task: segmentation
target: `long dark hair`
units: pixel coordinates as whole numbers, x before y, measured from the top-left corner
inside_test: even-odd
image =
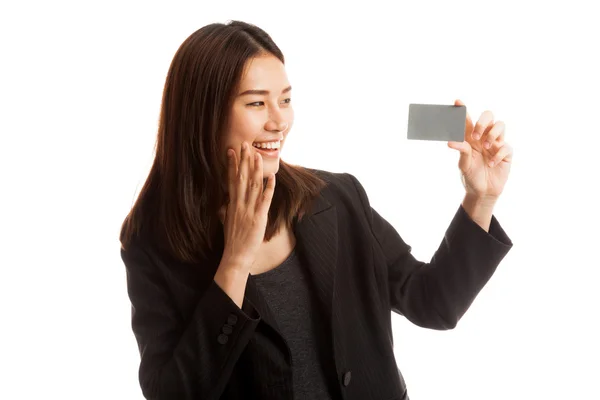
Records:
[[[120,238],[124,250],[136,236],[143,236],[169,256],[185,262],[197,262],[223,250],[223,228],[218,216],[218,210],[226,202],[225,183],[227,171],[220,153],[234,95],[238,89],[244,68],[249,59],[265,54],[271,54],[284,63],[284,55],[267,33],[254,25],[239,21],[231,21],[226,24],[216,23],[202,27],[187,38],[176,52],[169,69],[163,92],[154,161],[146,181],[134,205],[122,224]],[[314,172],[302,167],[288,164],[280,160],[275,192],[269,213],[265,239],[269,240],[284,223],[291,229],[295,218],[300,219],[309,209],[312,200],[325,184]]]

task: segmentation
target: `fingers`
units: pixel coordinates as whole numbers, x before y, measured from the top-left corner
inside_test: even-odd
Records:
[[[504,144],[489,161],[488,164],[491,167],[495,167],[493,166],[497,165],[503,161],[510,162],[512,161],[513,150],[511,146],[507,144]]]
[[[482,113],[474,128],[468,112],[466,117],[465,138],[466,143],[452,142],[448,142],[448,146],[461,151],[461,158],[459,161],[459,166],[463,171],[468,166],[470,159],[470,155],[472,148],[477,149],[476,142],[480,143],[481,147],[489,151],[489,154],[495,154],[488,159],[488,166],[492,167],[504,161],[507,162],[512,162],[513,151],[512,147],[505,142],[505,124],[502,120],[494,122],[494,114],[489,110]],[[455,106],[464,106],[464,103],[459,99],[455,99]]]
[[[482,137],[481,139],[483,143],[483,147],[486,149],[491,149],[492,145],[497,139],[502,142],[504,138],[505,126],[504,122],[500,121],[496,121],[491,127]]]
[[[255,153],[253,158],[251,178],[249,184],[248,203],[248,207],[254,210],[257,200],[262,192],[263,181],[263,177],[262,158],[259,153]]]
[[[241,147],[240,156],[240,163],[238,169],[236,189],[236,199],[238,206],[242,206],[246,203],[247,199],[247,188],[249,180],[250,162],[250,150],[248,144],[245,142],[243,142]]]
[[[268,177],[266,186],[264,191],[262,195],[261,201],[258,207],[258,212],[264,215],[268,214],[268,211],[270,207],[273,197],[275,186],[275,174],[271,173]]]
[[[236,152],[232,149],[228,149],[228,180],[230,204],[235,204],[238,209],[244,209],[248,211],[252,214],[256,211],[267,213],[273,197],[275,185],[275,174],[268,177],[265,189],[263,192],[263,160],[259,153],[253,153],[248,145],[245,141],[241,147],[239,162],[238,162]]]
[[[227,153],[228,165],[228,184],[229,198],[230,202],[236,202],[236,194],[237,172],[238,164],[236,152],[232,149],[228,149]]]
[[[480,140],[487,129],[491,129],[491,125],[493,122],[494,117],[491,111],[484,111],[475,125],[472,135],[473,140]]]

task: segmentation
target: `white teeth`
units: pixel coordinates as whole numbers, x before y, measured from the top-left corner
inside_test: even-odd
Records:
[[[254,147],[264,149],[279,149],[280,147],[280,141],[274,141],[276,142],[271,142],[253,143],[253,145]]]

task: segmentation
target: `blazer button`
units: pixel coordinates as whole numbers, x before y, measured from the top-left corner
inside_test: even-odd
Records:
[[[350,383],[351,379],[351,371],[347,371],[349,372],[344,373],[343,378],[343,385],[347,387]]]
[[[227,335],[230,335],[233,331],[233,329],[231,325],[227,324],[222,327],[222,332]]]
[[[229,325],[233,326],[237,323],[238,319],[238,317],[234,314],[230,314],[227,321]]]
[[[218,342],[223,345],[227,343],[229,338],[228,337],[228,336],[224,334],[220,334],[218,337]]]

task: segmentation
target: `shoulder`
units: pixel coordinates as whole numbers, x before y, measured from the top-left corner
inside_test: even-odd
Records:
[[[328,171],[320,169],[306,168],[307,170],[311,172],[317,176],[325,182],[328,189],[339,190],[350,189],[354,186],[353,179],[355,179],[350,173],[346,172],[336,172]]]
[[[335,172],[317,169],[306,168],[324,181],[326,185],[322,192],[322,196],[332,203],[344,203],[349,202],[354,205],[359,206],[364,209],[370,207],[368,197],[364,188],[357,177],[351,173],[347,172]]]

